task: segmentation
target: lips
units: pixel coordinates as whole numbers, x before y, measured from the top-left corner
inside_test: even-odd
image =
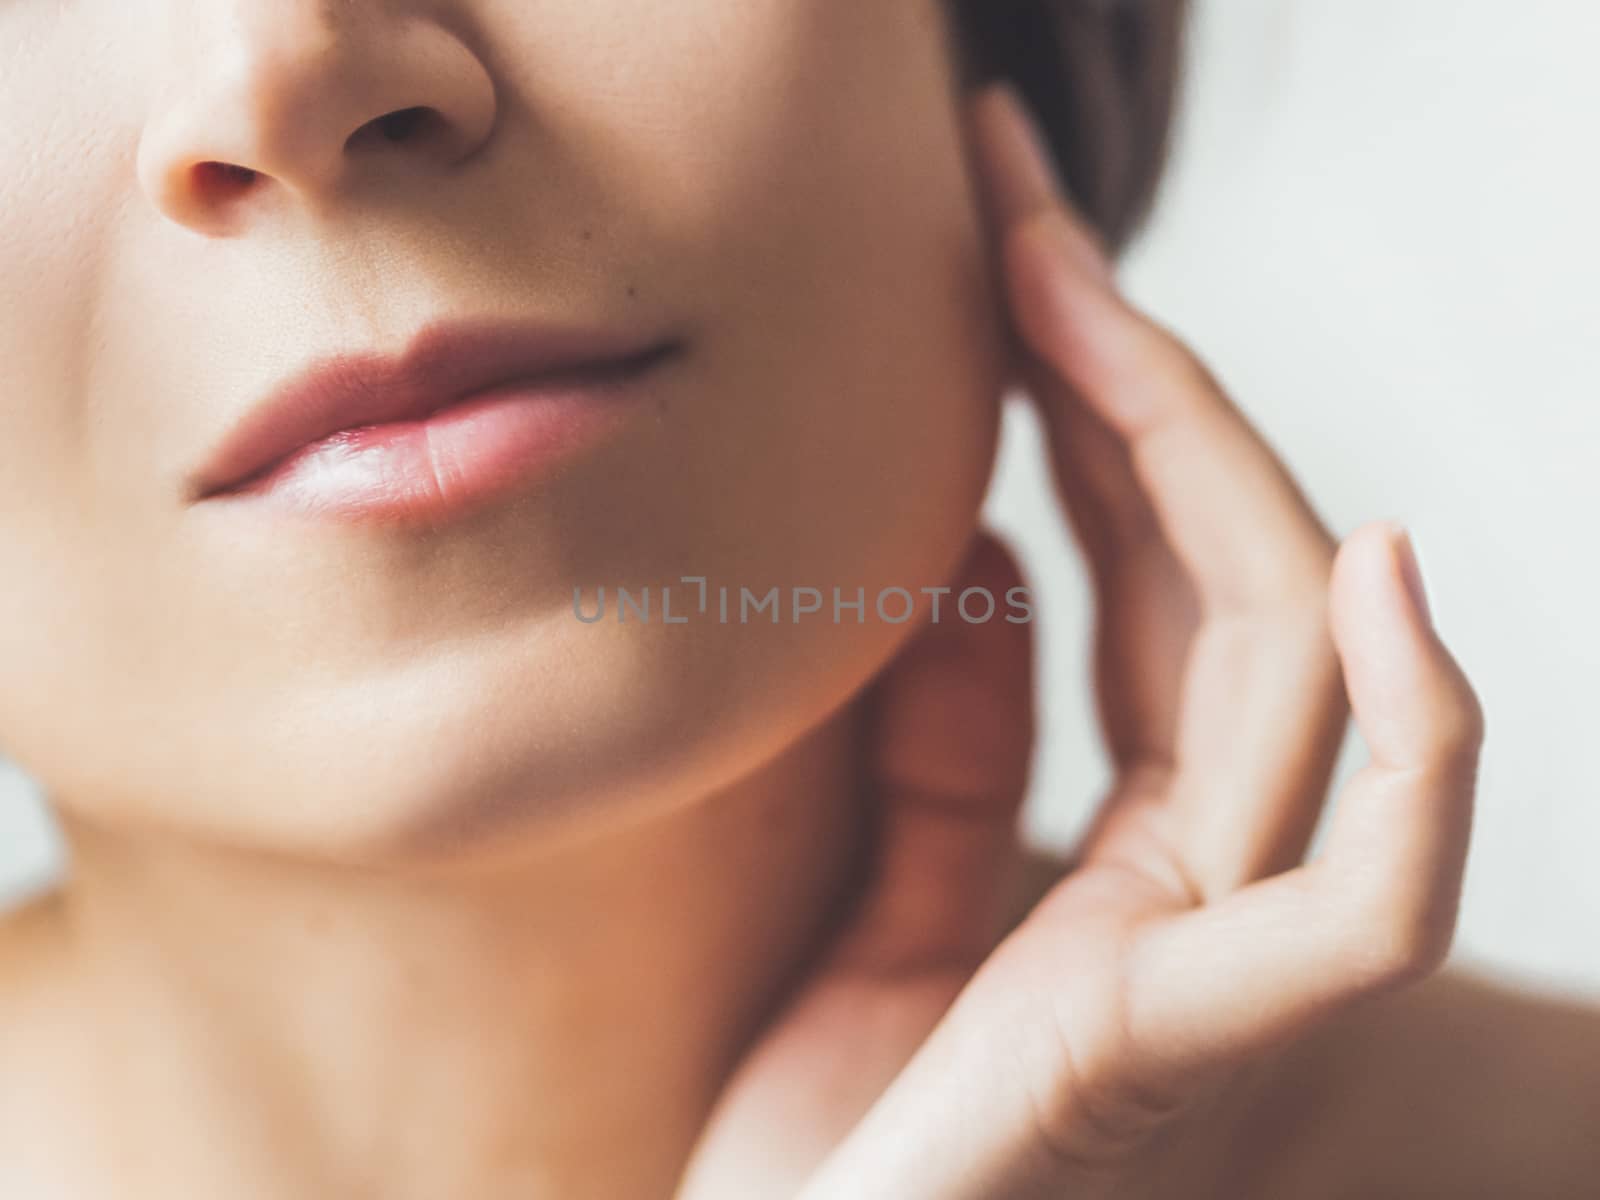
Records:
[[[545,326],[517,322],[441,322],[424,327],[401,355],[351,351],[319,360],[281,384],[248,410],[189,479],[188,496],[193,503],[259,490],[299,460],[314,461],[318,447],[348,455],[350,446],[426,442],[429,430],[463,427],[463,421],[446,422],[488,396],[510,397],[526,406],[541,402],[582,407],[586,400],[596,402],[679,354],[685,348],[679,337]],[[403,468],[385,468],[390,475],[406,473]],[[479,431],[494,427],[478,420]]]

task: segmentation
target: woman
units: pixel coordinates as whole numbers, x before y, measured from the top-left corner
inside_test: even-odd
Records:
[[[1583,1194],[1600,1161],[1581,1135],[1596,1099],[1594,1021],[1440,976],[1460,891],[1482,717],[1470,685],[1433,631],[1403,537],[1377,522],[1338,543],[1192,355],[1121,300],[1098,240],[1120,246],[1149,198],[1169,103],[1177,7],[798,0],[442,0],[334,6],[274,0],[71,5],[15,0],[0,7],[4,403],[0,405],[0,742],[48,788],[71,854],[64,887],[8,920],[0,953],[0,1195],[26,1197],[897,1197]],[[1071,868],[1021,858],[1014,828],[1033,730],[1024,576],[978,521],[1005,385],[1021,378],[1042,407],[1065,503],[1103,600],[1097,686],[1118,780]],[[1336,801],[1327,849],[1300,866],[1347,718],[1346,695],[1375,760]],[[1094,228],[1072,211],[1012,92],[978,85],[1000,75],[1023,89]],[[595,620],[595,599],[673,590],[676,615]],[[1021,602],[974,621],[947,602],[974,592]],[[1432,1092],[1465,1045],[1486,1064]],[[1514,1132],[1495,1107],[1514,1080],[1522,1107]],[[833,588],[862,605],[810,619]],[[727,593],[756,616],[717,619]]]

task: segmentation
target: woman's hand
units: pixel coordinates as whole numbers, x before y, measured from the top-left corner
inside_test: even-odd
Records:
[[[687,1178],[681,1200],[801,1194],[806,1200],[954,1200],[1119,1194],[1159,1132],[1246,1067],[1357,1002],[1431,974],[1452,944],[1484,717],[1468,681],[1432,628],[1406,542],[1391,525],[1371,523],[1336,545],[1273,453],[1188,350],[1121,299],[1095,240],[1059,194],[1034,134],[1009,91],[990,90],[976,102],[976,151],[1032,394],[1044,411],[1061,499],[1090,568],[1098,603],[1096,679],[1100,718],[1116,777],[1067,877],[989,954],[1012,875],[1031,730],[1027,626],[929,626],[875,689],[880,722],[876,764],[884,826],[878,872],[852,922],[734,1076]],[[1320,855],[1303,863],[1351,709],[1372,757],[1338,797]],[[997,541],[979,539],[962,582],[1002,592],[1021,578]]]

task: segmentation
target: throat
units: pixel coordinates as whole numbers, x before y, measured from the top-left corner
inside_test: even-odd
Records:
[[[679,801],[621,831],[513,868],[442,880],[271,862],[174,841],[138,841],[64,817],[73,870],[60,899],[82,1026],[83,1105],[100,1131],[106,1170],[125,1172],[119,1194],[177,1195],[198,1179],[261,1181],[259,1193],[435,1200],[439,1196],[617,1198],[669,1195],[721,1087],[745,1047],[821,947],[859,885],[868,835],[859,791],[857,706],[849,705],[755,774],[719,794]]]

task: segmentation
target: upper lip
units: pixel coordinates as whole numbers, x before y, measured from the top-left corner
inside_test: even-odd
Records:
[[[502,383],[572,374],[612,374],[640,369],[682,348],[676,338],[495,320],[487,321],[439,321],[421,328],[401,354],[349,350],[318,359],[276,386],[243,414],[190,479],[190,497],[197,500],[237,487],[303,447],[338,432],[362,426],[418,418]]]

